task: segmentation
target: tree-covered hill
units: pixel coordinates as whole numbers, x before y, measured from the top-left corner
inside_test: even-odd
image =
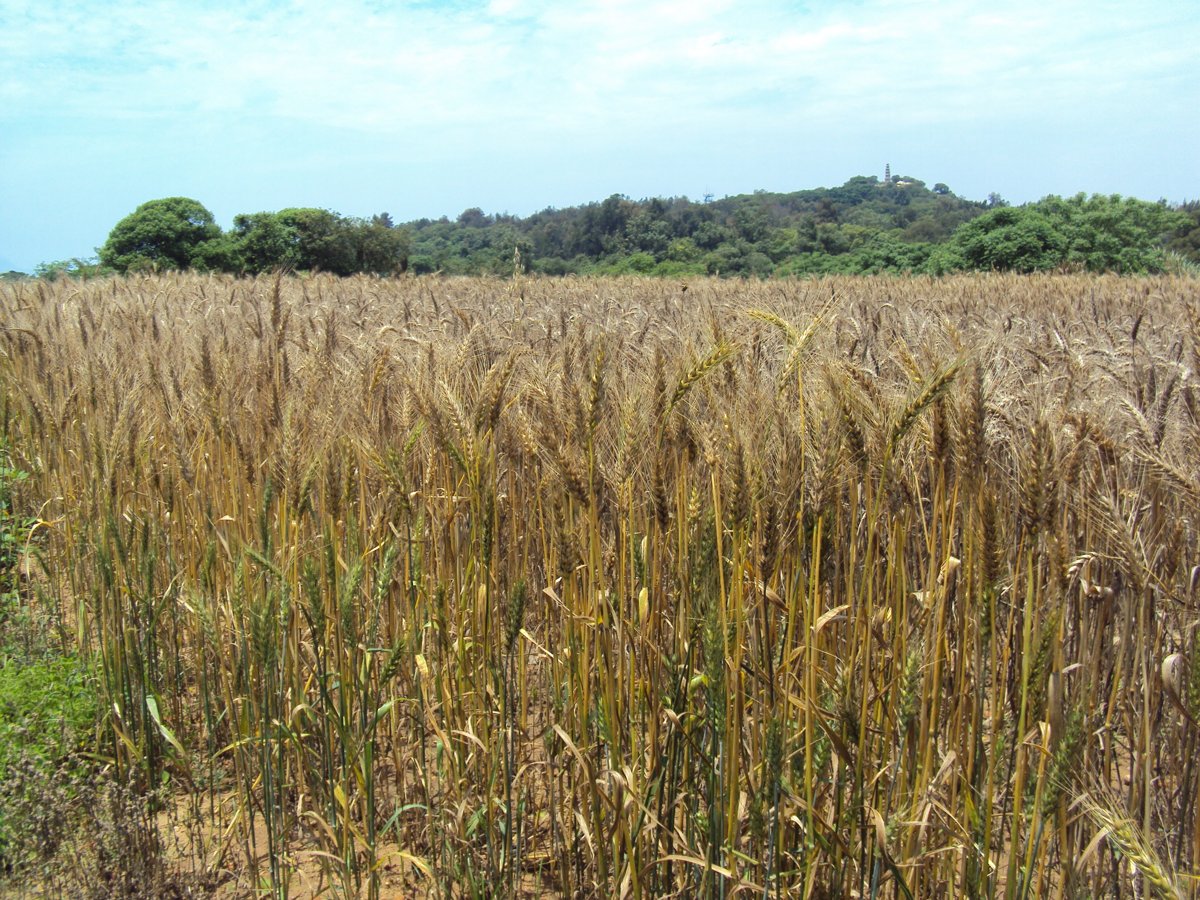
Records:
[[[1171,205],[1112,195],[1052,196],[1015,208],[993,193],[984,202],[959,198],[948,186],[890,174],[886,177],[855,176],[841,186],[780,193],[766,191],[698,201],[683,197],[634,200],[622,195],[563,209],[549,208],[525,217],[468,209],[455,218],[423,219],[397,224],[386,212],[366,219],[344,217],[330,210],[299,208],[236,215],[231,229],[223,232],[205,207],[191,198],[174,197],[146,202],[114,227],[96,263],[77,259],[39,266],[41,276],[188,268],[251,274],[276,270],[393,274],[402,272],[460,274],[639,274],[680,277],[694,275],[761,277],[815,274],[942,273],[961,270],[1157,272],[1167,270],[1195,271],[1200,262],[1200,203]]]
[[[1105,195],[1046,198],[1020,208],[1009,207],[996,193],[980,203],[956,196],[944,183],[929,188],[916,178],[856,176],[839,187],[780,193],[761,191],[697,203],[686,198],[632,200],[618,194],[596,203],[560,210],[548,209],[528,217],[488,216],[478,209],[467,210],[456,219],[420,220],[407,224],[412,233],[410,266],[413,271],[454,273],[511,272],[517,261],[524,270],[553,274],[573,273],[682,275],[707,274],[750,276],[900,272],[940,273],[969,269],[1155,272],[1171,266],[1174,252],[1177,265],[1200,262],[1200,214],[1195,203],[1174,210],[1165,204]]]
[[[524,218],[485,215],[480,209],[468,209],[456,219],[412,221],[411,267],[416,271],[471,272],[512,271],[514,247],[520,250],[523,268],[550,274],[609,273],[759,275],[918,268],[928,256],[927,245],[948,239],[955,229],[1001,201],[996,197],[984,204],[959,198],[941,183],[930,189],[917,179],[897,176],[888,181],[859,175],[840,187],[778,193],[764,191],[699,202],[685,198],[633,200],[618,194],[599,202],[560,210],[548,209]]]

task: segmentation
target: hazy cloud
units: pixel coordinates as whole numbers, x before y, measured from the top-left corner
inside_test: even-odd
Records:
[[[790,113],[821,118],[869,115],[882,104],[901,102],[929,118],[988,115],[1042,103],[1080,101],[1175,71],[1182,79],[1192,65],[1179,30],[1197,34],[1196,16],[1182,4],[1006,3],[871,2],[804,11],[792,4],[611,0],[564,4],[504,0],[475,4],[377,6],[366,2],[207,4],[162,0],[151,2],[6,4],[2,39],[5,122],[47,113],[133,117],[242,113],[395,134],[414,126],[514,124],[540,129],[593,116],[653,122],[709,114],[746,115],[756,97],[793,103]]]

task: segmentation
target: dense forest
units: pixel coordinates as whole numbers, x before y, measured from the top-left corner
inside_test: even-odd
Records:
[[[237,215],[230,230],[222,231],[206,208],[193,199],[178,197],[149,201],[116,225],[95,260],[70,260],[39,265],[38,276],[105,274],[109,272],[194,269],[252,274],[271,270],[322,271],[340,275],[416,273],[473,274],[640,274],[676,277],[696,275],[759,277],[825,274],[944,273],[963,270],[1160,272],[1195,271],[1200,262],[1200,202],[1168,205],[1114,195],[1052,196],[1015,208],[994,193],[983,202],[961,198],[944,185],[888,173],[884,179],[858,175],[839,187],[777,193],[764,191],[696,202],[685,197],[633,200],[622,195],[575,207],[544,210],[525,217],[468,209],[456,217],[397,223],[385,212],[367,219],[345,217],[328,210],[303,208]]]

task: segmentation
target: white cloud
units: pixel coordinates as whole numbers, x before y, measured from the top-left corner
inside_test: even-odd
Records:
[[[1018,1],[981,12],[975,3],[874,2],[801,15],[786,3],[736,4],[720,1],[589,0],[575,5],[511,0],[443,9],[421,4],[375,9],[364,3],[265,3],[198,7],[181,1],[127,2],[91,6],[54,2],[4,7],[3,92],[9,120],[52,106],[70,114],[142,117],[237,114],[283,118],[390,135],[453,124],[488,128],[580,128],[608,122],[653,126],[705,119],[721,126],[773,112],[754,108],[755,96],[786,97],[792,113],[824,122],[869,117],[887,95],[933,119],[1030,111],[1043,100],[1054,103],[1189,66],[1179,26],[1197,34],[1197,24],[1163,6],[1126,13],[1120,5]]]

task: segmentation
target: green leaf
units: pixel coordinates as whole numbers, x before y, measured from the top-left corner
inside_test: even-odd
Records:
[[[162,720],[156,699],[151,695],[147,695],[145,699],[146,705],[151,717],[162,735],[174,749],[178,752],[181,757],[186,759],[186,754],[182,746],[172,731]]]

